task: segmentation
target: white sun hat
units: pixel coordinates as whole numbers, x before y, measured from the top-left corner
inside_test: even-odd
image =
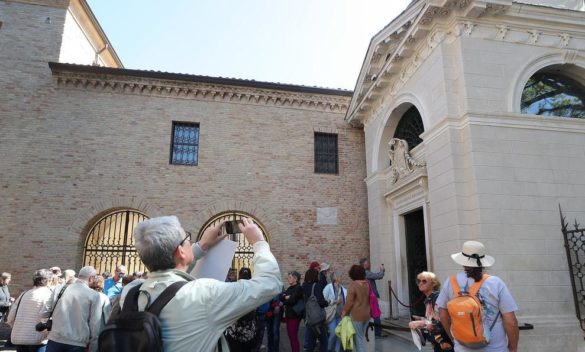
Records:
[[[485,249],[484,245],[480,242],[476,241],[468,241],[463,244],[462,251],[451,255],[451,258],[458,264],[463,266],[472,267],[489,267],[493,265],[495,261],[494,258],[485,254]]]

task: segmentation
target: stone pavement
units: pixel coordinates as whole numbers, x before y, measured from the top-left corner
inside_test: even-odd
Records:
[[[375,352],[414,352],[419,351],[412,342],[408,341],[403,338],[391,335],[382,339],[375,339]],[[0,328],[0,351],[17,351],[13,348],[5,348],[4,344],[9,334],[10,329],[7,324],[1,323]],[[285,326],[281,324],[280,352],[290,352],[290,346]],[[299,338],[302,345],[302,339],[304,331],[304,327],[301,327],[301,330],[299,334]],[[432,349],[427,349],[423,348],[423,351],[432,351]]]

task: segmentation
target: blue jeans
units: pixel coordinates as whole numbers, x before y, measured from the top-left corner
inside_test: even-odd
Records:
[[[258,316],[257,322],[257,326],[258,336],[256,337],[257,341],[257,343],[256,347],[253,351],[260,352],[261,347],[263,340],[265,332],[266,323],[266,319],[264,315],[260,316]]]
[[[271,317],[266,319],[266,322],[268,342],[267,351],[270,352],[279,352],[280,329],[281,319],[281,314],[275,314]]]
[[[341,321],[341,317],[340,316],[336,316],[329,324],[328,348],[329,351],[331,351],[341,352],[341,344],[339,338],[335,335],[335,330],[337,326],[340,322]]]
[[[321,352],[327,352],[328,342],[327,337],[328,333],[327,328],[327,322],[322,323],[312,327],[306,326],[305,331],[305,342],[308,342],[306,349],[309,352],[313,352],[315,348],[317,339],[319,342],[320,347],[319,350]]]
[[[59,343],[51,340],[49,340],[47,345],[46,352],[85,352],[87,349],[87,347],[78,346]]]
[[[47,345],[15,345],[16,349],[17,352],[45,352],[46,346]]]
[[[373,318],[375,326],[374,328],[375,334],[375,336],[381,336],[382,332],[381,324],[381,320],[379,316],[378,318]]]
[[[367,350],[365,335],[365,332],[368,325],[368,321],[364,322],[361,322],[352,320],[352,322],[356,331],[355,335],[354,336],[354,352],[366,352]]]

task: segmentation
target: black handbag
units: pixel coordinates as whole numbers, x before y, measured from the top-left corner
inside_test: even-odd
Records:
[[[292,309],[295,313],[297,316],[302,317],[304,316],[305,310],[305,304],[303,299],[301,297],[292,307]]]

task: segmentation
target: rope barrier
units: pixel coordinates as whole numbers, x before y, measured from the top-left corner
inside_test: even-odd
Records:
[[[413,303],[410,305],[405,304],[402,302],[400,300],[397,296],[391,285],[391,281],[389,281],[389,286],[390,292],[395,299],[396,299],[398,303],[404,307],[409,308],[411,308],[415,306],[425,299],[425,295],[423,294]]]

